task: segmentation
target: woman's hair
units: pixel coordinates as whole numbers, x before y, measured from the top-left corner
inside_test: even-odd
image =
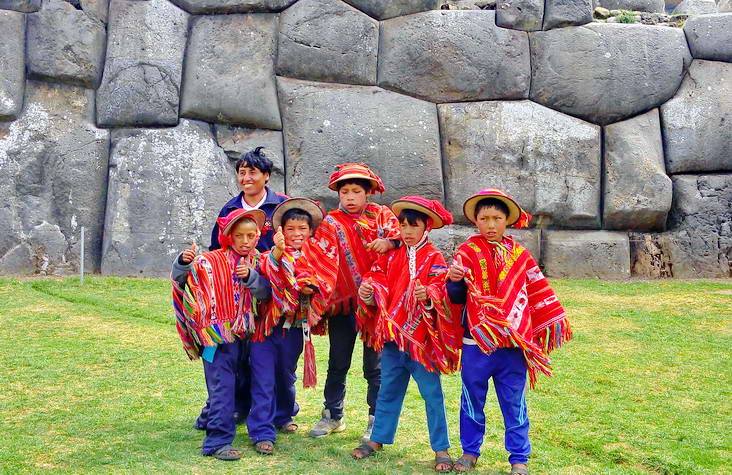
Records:
[[[482,209],[487,208],[492,208],[496,209],[501,212],[507,217],[509,216],[510,212],[508,206],[502,201],[498,199],[489,197],[481,200],[476,204],[475,211],[475,217],[477,220],[477,216]]]

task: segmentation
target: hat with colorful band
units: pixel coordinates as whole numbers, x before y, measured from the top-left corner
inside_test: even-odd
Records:
[[[372,184],[368,194],[382,193],[386,190],[380,177],[373,172],[366,164],[353,162],[336,165],[336,170],[329,176],[329,189],[333,191],[337,191],[339,182],[347,180],[358,179],[369,181]]]
[[[312,230],[314,230],[320,225],[326,214],[317,201],[306,198],[291,198],[282,202],[276,207],[272,217],[272,225],[275,230],[281,226],[282,218],[286,212],[292,209],[299,209],[309,214],[312,220]]]
[[[475,211],[477,205],[482,199],[492,198],[502,202],[507,206],[509,213],[506,222],[508,226],[512,226],[516,228],[523,228],[528,226],[531,219],[531,215],[523,210],[518,204],[515,199],[506,193],[498,189],[490,188],[481,190],[467,199],[464,203],[463,208],[463,213],[468,220],[476,224],[477,217]]]

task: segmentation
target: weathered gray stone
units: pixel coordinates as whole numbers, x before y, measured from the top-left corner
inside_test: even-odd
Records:
[[[79,0],[79,3],[83,11],[91,17],[100,21],[106,24],[108,20],[109,0]]]
[[[28,40],[28,68],[31,75],[38,78],[95,88],[101,79],[104,57],[106,38],[105,25],[100,21],[95,19],[63,0],[46,0],[41,10],[28,16],[27,30]]]
[[[0,10],[14,10],[20,12],[28,13],[37,11],[41,8],[42,0],[0,0]]]
[[[435,102],[448,102],[487,99],[519,99],[528,97],[530,82],[530,62],[527,33],[496,27],[494,11],[465,11],[434,11],[382,21],[380,44],[378,76],[380,86]]]
[[[683,32],[679,29],[666,27],[594,23],[581,27],[529,33],[531,45],[532,67],[531,99],[554,109],[603,125],[628,118],[656,107],[672,97],[680,84],[691,58]]]
[[[177,127],[162,129],[124,129],[113,132],[103,250],[102,272],[108,274],[164,276],[168,274],[170,265],[176,253],[196,241],[201,249],[209,245],[210,231],[214,223],[220,206],[238,192],[234,173],[224,152],[217,146],[208,124],[183,119]]]
[[[281,129],[281,121],[278,107],[274,68],[274,58],[276,54],[277,16],[273,14],[252,14],[248,15],[232,15],[198,16],[192,22],[191,34],[186,57],[181,104],[181,116],[206,120],[210,122],[222,122],[246,125],[260,128]]]
[[[448,262],[449,263],[457,248],[461,244],[469,237],[477,233],[477,229],[473,226],[452,225],[440,229],[431,231],[429,236],[431,241],[438,247]],[[539,263],[541,247],[541,229],[509,229],[506,230],[506,235],[510,236],[530,251],[535,260]]]
[[[661,107],[664,144],[667,172],[672,173],[714,171],[732,171],[732,64],[728,63],[694,60],[676,96]]]
[[[194,14],[234,13],[280,12],[298,0],[171,0],[176,4],[188,12]]]
[[[593,3],[592,0],[545,0],[545,8],[543,22],[543,29],[548,30],[562,27],[583,25],[592,22]]]
[[[655,13],[663,13],[665,10],[665,4],[664,0],[594,0],[594,7],[603,7],[609,10],[618,10],[635,11]]]
[[[0,88],[0,120],[11,120],[17,117],[22,108],[25,83],[25,19],[22,13],[0,10],[0,30],[3,38],[0,42]]]
[[[433,104],[371,86],[351,86],[309,82],[279,78],[278,84],[283,116],[286,157],[287,191],[292,196],[307,196],[322,201],[329,206],[337,205],[337,194],[327,189],[327,179],[336,164],[344,162],[366,162],[382,177],[387,189],[385,195],[375,197],[378,201],[387,202],[408,194],[418,194],[431,198],[442,199],[443,189],[440,156],[439,131],[436,108]]]
[[[67,273],[79,268],[80,228],[85,226],[85,268],[91,272],[99,270],[104,212],[104,199],[106,195],[109,133],[95,127],[93,122],[94,100],[93,91],[62,85],[54,85],[30,81],[26,90],[25,107],[17,121],[0,125],[0,174],[4,177],[0,184],[0,273],[21,273],[40,272],[51,274]]]
[[[694,58],[721,61],[732,62],[732,13],[721,13],[716,14],[696,16],[689,18],[684,25],[684,31],[689,44],[690,50]]]
[[[649,277],[668,277],[687,278],[710,277],[732,277],[732,175],[678,175],[673,177],[674,193],[674,203],[669,220],[672,230],[666,233],[641,235],[635,236],[633,252],[633,271],[638,275]]]
[[[543,236],[542,260],[545,274],[549,277],[595,278],[606,279],[622,279],[630,277],[630,251],[628,233],[601,231],[544,231]]]
[[[541,30],[543,21],[544,11],[544,0],[498,0],[496,4],[496,24],[501,27],[527,31],[532,31]]]
[[[528,101],[494,101],[466,103],[445,104],[438,106],[442,136],[442,144],[447,205],[459,222],[466,222],[461,210],[465,199],[482,188],[497,187],[513,195],[524,208],[535,216],[534,224],[578,228],[598,228],[600,224],[600,128]]]
[[[717,5],[718,11],[719,13],[723,13],[732,12],[732,0],[720,0]]]
[[[97,91],[97,122],[103,126],[160,125],[176,125],[178,120],[179,95],[184,51],[188,26],[188,14],[166,0],[112,0],[110,11],[108,40],[105,66],[101,85]]]
[[[391,18],[440,8],[441,0],[343,0],[371,16],[379,20],[383,20]]]
[[[285,173],[283,139],[281,131],[277,131],[258,129],[249,129],[223,125],[216,125],[215,130],[217,142],[227,155],[233,165],[243,154],[260,146],[264,147],[264,151],[267,157],[273,161],[273,168],[270,178],[269,186],[276,191],[285,193]]]
[[[671,179],[666,176],[658,108],[628,120],[605,126],[604,145],[605,158],[603,228],[622,230],[628,229],[648,231],[665,229],[666,219],[672,203],[672,188]]]
[[[673,15],[687,15],[691,16],[696,15],[703,15],[717,13],[717,6],[714,0],[684,0],[672,12]]]
[[[379,26],[377,21],[339,0],[302,0],[281,14],[280,21],[277,66],[278,75],[309,80],[353,84],[376,85]]]

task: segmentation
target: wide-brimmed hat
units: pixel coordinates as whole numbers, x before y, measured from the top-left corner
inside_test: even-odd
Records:
[[[220,230],[223,235],[229,235],[233,229],[235,224],[244,219],[248,218],[254,221],[259,231],[261,231],[264,226],[266,220],[266,216],[265,212],[259,209],[248,210],[240,209],[235,209],[225,216],[217,220]]]
[[[429,199],[419,196],[405,196],[392,202],[391,207],[394,214],[398,216],[403,210],[410,209],[420,212],[428,216],[431,221],[430,225],[431,229],[439,229],[446,225],[452,224],[453,220],[452,214],[438,201]]]
[[[382,193],[386,190],[380,177],[369,168],[366,164],[350,162],[336,165],[336,170],[330,175],[329,180],[328,188],[333,191],[339,190],[337,184],[342,181],[354,179],[368,180],[371,184],[370,194]]]
[[[519,205],[514,198],[501,190],[492,188],[481,190],[467,199],[464,203],[463,208],[463,212],[466,218],[473,223],[476,223],[476,218],[475,208],[480,201],[487,198],[492,198],[500,201],[506,205],[509,211],[506,222],[507,226],[513,226],[518,228],[527,227],[532,216],[523,210]]]
[[[316,201],[306,198],[291,198],[282,202],[276,207],[272,217],[272,227],[276,230],[281,224],[282,218],[286,212],[292,209],[299,209],[309,214],[312,220],[312,230],[315,230],[321,223],[325,216],[325,212]]]

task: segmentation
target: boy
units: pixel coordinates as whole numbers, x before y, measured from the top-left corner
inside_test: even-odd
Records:
[[[297,362],[305,344],[306,349],[304,379],[304,387],[315,386],[315,368],[314,353],[309,330],[319,322],[336,279],[337,268],[333,260],[336,254],[337,242],[315,241],[312,235],[324,218],[324,212],[316,202],[301,197],[282,202],[273,213],[273,225],[278,230],[274,237],[275,248],[263,257],[262,270],[272,285],[272,305],[257,323],[257,331],[251,346],[250,362],[252,374],[252,408],[247,420],[249,434],[257,452],[267,455],[272,454],[276,437],[276,428],[285,433],[295,432],[298,426],[292,421],[296,392],[295,387]],[[275,387],[281,388],[281,395],[275,396]]]
[[[533,388],[538,370],[550,376],[548,353],[571,338],[571,330],[563,308],[529,251],[504,234],[507,226],[527,227],[531,218],[509,195],[497,189],[485,189],[469,198],[463,205],[464,216],[478,227],[478,233],[459,246],[453,263],[448,272],[447,292],[452,303],[465,304],[463,315],[462,391],[460,417],[460,436],[463,454],[455,463],[455,471],[468,471],[475,468],[485,433],[484,409],[489,377],[493,380],[505,427],[505,446],[510,455],[511,475],[528,475],[527,463],[531,450],[528,434],[529,424],[525,400],[527,372]]]
[[[367,342],[378,351],[382,350],[381,359],[382,379],[377,401],[374,424],[371,439],[353,450],[352,456],[357,459],[368,457],[387,444],[393,443],[410,376],[416,381],[425,404],[431,446],[435,454],[435,470],[442,473],[449,472],[454,464],[448,452],[449,445],[447,425],[440,373],[450,373],[457,369],[459,361],[460,323],[451,318],[446,300],[445,285],[447,266],[443,255],[428,239],[428,231],[452,224],[452,216],[439,202],[416,196],[406,196],[392,203],[392,210],[399,220],[402,240],[404,245],[381,256],[366,275],[359,289],[361,303],[357,315]]]
[[[260,210],[247,211],[238,209],[218,221],[220,232],[219,238],[222,248],[196,256],[195,244],[177,257],[172,269],[174,311],[177,319],[177,329],[189,358],[194,359],[202,356],[208,395],[208,417],[201,454],[223,460],[238,460],[242,454],[231,445],[237,432],[234,417],[237,374],[243,344],[254,329],[256,316],[260,311],[259,302],[268,299],[271,293],[270,285],[259,273],[259,252],[255,249],[266,215]]]
[[[328,372],[324,390],[324,408],[321,419],[310,431],[311,437],[321,437],[344,430],[343,412],[347,377],[358,331],[354,315],[358,290],[364,274],[369,271],[378,256],[397,246],[399,242],[399,227],[396,218],[388,207],[368,202],[368,195],[385,192],[383,182],[367,165],[356,163],[339,164],[329,178],[329,189],[338,192],[339,208],[330,212],[317,232],[321,237],[332,233],[338,244],[337,260],[338,275],[327,322],[330,346],[329,351]],[[364,343],[363,364],[364,376],[368,383],[367,398],[369,409],[369,420],[364,438],[369,440],[380,380],[379,354]]]

